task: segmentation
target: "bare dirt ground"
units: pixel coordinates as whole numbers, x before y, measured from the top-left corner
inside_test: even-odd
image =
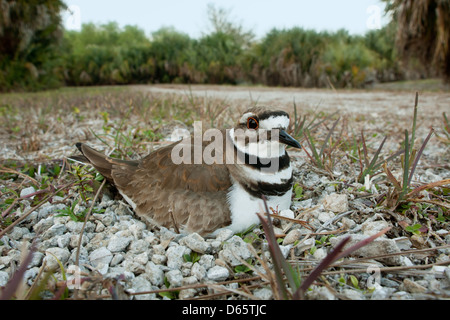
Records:
[[[409,121],[414,102],[416,90],[412,87],[410,91],[349,90],[313,89],[287,88],[275,88],[247,86],[215,86],[195,85],[191,86],[183,85],[152,85],[150,86],[135,86],[136,89],[153,93],[184,94],[188,95],[192,94],[204,97],[224,99],[231,104],[241,104],[248,107],[254,104],[288,108],[292,110],[295,102],[300,112],[304,110],[314,110],[332,113],[339,110],[341,114],[359,115],[365,115],[370,118],[387,119],[408,117]],[[421,111],[418,115],[420,120],[426,120],[430,126],[441,120],[443,112],[450,113],[450,92],[419,92],[419,107]]]

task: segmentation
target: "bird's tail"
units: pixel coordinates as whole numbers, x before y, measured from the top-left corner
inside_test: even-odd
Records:
[[[82,154],[82,156],[74,156],[70,158],[74,160],[85,163],[89,163],[93,165],[107,180],[113,180],[112,175],[112,170],[113,164],[112,159],[105,155],[82,143],[77,143],[76,146]]]

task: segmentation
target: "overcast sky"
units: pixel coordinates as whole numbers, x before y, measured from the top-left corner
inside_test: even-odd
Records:
[[[178,30],[186,33],[194,38],[200,37],[208,25],[207,12],[207,4],[212,3],[218,8],[224,8],[231,11],[230,15],[233,20],[241,23],[246,28],[252,30],[259,39],[273,28],[291,28],[295,26],[322,31],[334,31],[343,28],[354,34],[363,34],[371,29],[378,28],[386,24],[387,19],[384,15],[384,3],[380,0],[235,0],[65,0],[66,4],[71,7],[72,16],[65,15],[64,20],[67,29],[79,29],[83,22],[106,23],[110,21],[118,22],[119,26],[136,25],[145,30],[148,35],[164,26],[171,26]]]

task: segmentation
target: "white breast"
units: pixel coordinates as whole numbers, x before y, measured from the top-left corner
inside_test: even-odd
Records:
[[[228,200],[230,208],[232,224],[226,228],[230,229],[236,233],[244,231],[253,225],[258,225],[260,221],[256,213],[265,213],[264,204],[263,200],[251,196],[245,189],[241,187],[239,183],[234,182],[228,194]],[[267,202],[269,208],[281,210],[290,209],[292,190],[290,190],[282,196],[278,196],[268,197]]]

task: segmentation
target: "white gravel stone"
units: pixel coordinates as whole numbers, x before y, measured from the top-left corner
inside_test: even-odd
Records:
[[[215,264],[215,257],[212,255],[202,255],[199,261],[198,261],[200,265],[204,266],[206,270],[207,270],[214,266]]]
[[[196,289],[182,289],[184,290],[180,290],[179,295],[179,299],[184,300],[188,300],[194,297],[195,297],[196,293],[197,293]]]
[[[172,269],[179,270],[185,261],[184,260],[183,256],[191,253],[191,250],[184,246],[180,245],[176,245],[169,247],[166,252],[167,262],[167,266]]]
[[[335,218],[335,214],[332,212],[326,211],[322,211],[318,213],[317,218],[321,223],[324,223]]]
[[[83,265],[89,265],[89,255],[87,249],[84,247],[80,247],[79,262],[80,266],[84,269]],[[77,262],[77,260],[78,250],[72,250],[71,254],[69,258],[68,263],[72,264],[76,264]]]
[[[417,281],[413,281],[409,279],[404,279],[404,280],[401,286],[400,287],[404,286],[403,287],[404,290],[411,293],[425,293],[427,290],[427,288],[422,285]]]
[[[40,266],[42,263],[43,257],[44,259],[44,254],[38,251],[37,251],[33,253],[33,256],[29,266],[30,268],[33,267]]]
[[[90,253],[89,258],[89,259],[92,264],[92,266],[97,267],[100,263],[105,264],[109,264],[113,258],[113,255],[110,250],[109,251],[106,247],[102,247],[100,248],[95,250]]]
[[[343,217],[341,220],[343,226],[347,229],[351,229],[355,227],[356,226],[356,222],[353,220],[346,217]]]
[[[168,282],[170,283],[171,287],[180,287],[182,284],[183,276],[180,270],[171,270],[166,273],[166,277]]]
[[[57,259],[64,267],[64,265],[68,260],[70,256],[70,254],[69,250],[65,248],[53,247],[54,248],[49,248],[45,251],[46,255],[45,259],[46,261],[46,270],[57,270],[59,269],[59,265]]]
[[[66,233],[56,237],[56,239],[58,247],[62,248],[66,248],[69,246],[71,238],[71,234],[70,233]]]
[[[109,265],[113,257],[112,253],[106,248],[105,247],[101,247],[101,248],[95,250],[89,255],[89,259],[91,263],[91,265],[99,271],[103,275],[107,273],[109,268]]]
[[[292,249],[293,245],[280,245],[279,247],[282,255],[283,255],[284,258],[287,258],[291,249]]]
[[[223,246],[223,250],[219,252],[219,257],[234,267],[242,264],[242,261],[240,259],[246,260],[252,257],[252,253],[250,251],[247,247],[247,243],[243,241],[243,239],[237,236],[234,236],[226,242]]]
[[[309,238],[305,240],[300,242],[295,248],[295,253],[296,255],[300,255],[305,251],[310,249],[314,246],[315,242],[315,239],[313,238]]]
[[[208,253],[211,251],[211,247],[209,243],[205,241],[205,239],[198,234],[196,233],[192,233],[181,239],[179,242],[182,245],[184,245],[191,249],[192,251],[197,252],[203,254]]]
[[[141,274],[145,272],[145,265],[142,265],[132,260],[132,257],[128,258],[130,259],[125,259],[123,263],[121,264],[125,269],[126,270],[137,275]]]
[[[160,286],[163,285],[164,281],[164,273],[162,269],[157,265],[150,261],[150,262],[147,263],[145,270],[149,280],[150,280],[152,284],[156,286]]]
[[[33,225],[33,230],[36,232],[44,232],[48,229],[54,224],[54,220],[53,216],[49,216],[48,218],[42,219]]]
[[[298,229],[293,229],[288,233],[284,239],[282,244],[285,245],[293,244],[301,238],[302,234],[302,232]]]
[[[221,242],[226,241],[231,238],[234,234],[234,232],[230,229],[222,229],[217,233],[216,240],[221,241]]]
[[[361,231],[362,229],[364,235],[371,236],[376,234],[384,229],[385,229],[390,226],[389,225],[386,221],[370,221],[363,223],[361,226]]]
[[[78,234],[80,233],[83,227],[84,222],[78,222],[71,220],[65,225],[70,232]]]
[[[258,288],[260,289],[256,289],[253,293],[253,295],[259,299],[264,300],[271,300],[273,297],[273,293],[271,289],[267,288]]]
[[[150,291],[153,290],[151,282],[147,279],[146,275],[143,274],[138,276],[131,280],[131,288],[127,290],[134,293]],[[136,295],[135,294],[134,299],[139,300],[152,300],[156,299],[156,294],[144,294],[142,295]]]
[[[450,281],[450,267],[446,267],[444,271],[444,273],[448,281]]]
[[[327,256],[327,251],[323,248],[317,248],[319,249],[315,250],[314,254],[312,255],[315,260],[319,261],[323,259]]]
[[[290,219],[294,219],[295,217],[294,213],[293,211],[289,209],[285,209],[285,210],[280,211],[279,215],[283,217],[289,218]]]
[[[219,266],[215,266],[208,270],[207,275],[208,279],[218,282],[223,281],[225,281],[229,276],[230,275],[228,269],[224,267]]]
[[[134,257],[134,261],[139,264],[144,265],[142,266],[146,265],[149,260],[148,254],[145,252]]]
[[[194,263],[191,269],[191,275],[196,277],[199,281],[201,281],[206,277],[206,273],[207,271],[205,267],[197,262],[195,263]]]
[[[110,240],[107,247],[109,251],[113,253],[125,251],[125,250],[131,242],[133,238],[129,237],[125,237],[113,235]]]
[[[167,261],[167,257],[168,256],[159,254],[156,254],[152,255],[151,261],[156,264],[161,265],[165,264]]]
[[[342,294],[346,297],[351,300],[365,300],[365,299],[362,293],[357,291],[353,289],[345,288],[344,290],[343,288]]]
[[[132,240],[128,249],[128,252],[138,255],[142,253],[147,252],[149,248],[149,243],[146,241],[142,239],[135,239],[137,240]]]
[[[9,280],[9,275],[8,273],[4,271],[0,271],[0,287],[5,287]]]
[[[70,237],[69,248],[77,248],[80,240],[80,235],[71,235]],[[89,243],[89,239],[84,233],[81,240],[81,246],[84,246]]]
[[[306,296],[310,298],[310,299],[319,300],[337,300],[337,299],[333,293],[331,292],[325,287],[320,286],[320,287],[313,286],[312,288],[313,289],[306,292]]]
[[[29,234],[31,232],[27,229],[29,228],[21,227],[14,227],[13,229],[8,235],[11,239],[18,240],[22,239],[25,234]]]
[[[21,190],[20,195],[21,198],[24,198],[30,195],[31,194],[35,193],[37,191],[33,188],[35,187],[27,187],[29,188],[25,188]],[[33,199],[35,197],[33,196],[29,199]]]
[[[383,300],[388,299],[388,298],[392,293],[395,289],[382,286],[379,284],[375,282],[374,285],[374,289],[371,295],[370,299],[373,300]]]
[[[331,211],[335,213],[342,213],[348,211],[348,200],[347,195],[343,194],[339,194],[333,193],[334,194],[327,195],[322,201],[322,203],[325,209]]]
[[[118,265],[122,262],[125,260],[123,259],[125,259],[123,254],[122,253],[118,253],[114,255],[110,263],[110,266],[113,267],[117,266]]]
[[[399,253],[400,250],[393,239],[379,238],[375,239],[375,240],[352,253],[352,256],[368,257],[394,253]],[[354,245],[359,242],[368,238],[368,236],[361,234],[349,234],[330,238],[330,242],[333,247],[337,245],[341,241],[345,238],[349,236],[351,237],[349,241],[344,248],[344,250],[349,247]],[[401,257],[397,256],[392,256],[394,257],[380,258],[379,260],[389,265],[398,265],[402,263]]]

